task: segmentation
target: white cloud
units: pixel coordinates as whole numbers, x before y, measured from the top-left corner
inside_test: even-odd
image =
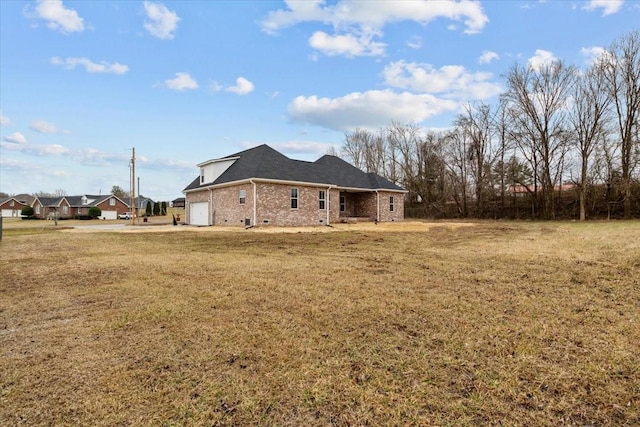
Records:
[[[220,91],[224,89],[224,87],[217,82],[215,81],[210,84],[209,85],[209,89],[212,91],[216,92]]]
[[[11,134],[4,137],[3,141],[13,144],[15,144],[22,145],[27,143],[26,137],[21,133],[19,132],[15,132]]]
[[[586,48],[582,48],[581,53],[585,58],[585,62],[590,65],[594,64],[596,62],[602,58],[608,52],[604,48],[600,47],[590,47]]]
[[[590,0],[582,9],[589,11],[593,11],[597,9],[602,9],[602,15],[605,16],[617,13],[621,8],[625,0]]]
[[[402,122],[418,122],[447,111],[454,111],[458,106],[457,102],[441,99],[429,94],[396,93],[390,90],[374,90],[362,93],[356,92],[335,99],[325,98],[298,96],[288,105],[288,113],[293,120],[308,123],[342,131],[354,129],[358,127],[376,129],[387,125],[393,121]]]
[[[84,165],[90,165],[94,166],[103,165],[110,165],[114,162],[124,163],[128,159],[128,155],[124,154],[120,154],[108,153],[97,149],[89,148],[85,148],[85,149],[73,151],[67,151],[67,153],[70,157]]]
[[[12,124],[11,120],[0,112],[0,127],[10,126]]]
[[[285,1],[289,9],[270,12],[262,23],[263,30],[268,33],[276,33],[278,30],[304,22],[320,22],[333,25],[335,29],[356,26],[362,28],[381,29],[386,23],[408,20],[426,24],[438,18],[443,18],[464,22],[466,28],[465,33],[479,33],[488,22],[488,17],[484,14],[480,2],[467,0],[458,1],[452,0],[428,1],[424,0],[402,1],[386,1],[368,2],[353,0],[341,0],[334,4],[325,6],[325,0],[303,1],[291,1]]]
[[[352,34],[330,36],[326,32],[318,31],[313,34],[309,40],[309,45],[313,48],[322,52],[330,56],[343,55],[348,57],[361,56],[379,56],[384,55],[386,44],[379,42],[374,42],[371,35],[369,34],[358,37]]]
[[[235,93],[239,95],[246,95],[254,90],[254,84],[250,81],[243,77],[238,77],[236,80],[236,85],[228,87],[224,91]]]
[[[178,72],[175,79],[169,79],[164,82],[165,86],[170,89],[178,91],[181,91],[189,89],[197,89],[198,85],[197,81],[190,76],[188,72]]]
[[[168,159],[163,159],[151,160],[145,158],[143,162],[141,162],[141,167],[148,169],[154,169],[163,170],[170,169],[178,171],[185,171],[192,172],[196,167],[195,163],[180,160]]]
[[[35,10],[36,17],[47,21],[47,27],[54,30],[57,30],[63,33],[80,32],[84,30],[83,18],[81,18],[75,10],[66,8],[61,0],[38,0]]]
[[[216,92],[225,90],[224,91],[238,94],[239,95],[245,95],[253,91],[255,87],[253,83],[247,79],[243,77],[237,77],[235,86],[224,86],[219,83],[214,81],[209,85],[209,89]]]
[[[34,153],[41,155],[49,155],[56,156],[66,154],[70,151],[68,148],[58,144],[52,144],[48,145],[33,145]]]
[[[20,161],[13,159],[7,159],[3,157],[0,157],[0,166],[6,171],[25,171],[33,168],[29,163],[24,161]]]
[[[3,148],[9,151],[19,152],[38,157],[65,157],[84,165],[109,165],[113,162],[120,162],[125,164],[128,159],[128,155],[120,153],[114,154],[91,148],[87,148],[79,150],[69,148],[59,144],[52,144],[44,145],[27,143],[25,138],[20,133],[15,133],[13,138],[5,137],[3,142],[0,143]]]
[[[314,141],[295,141],[278,142],[269,144],[279,151],[289,154],[304,154],[321,155],[329,150],[334,144]]]
[[[424,93],[439,93],[449,98],[454,98],[463,100],[476,99],[486,99],[497,95],[502,92],[502,88],[496,83],[489,81],[494,76],[490,73],[471,73],[462,66],[448,65],[437,69],[429,64],[408,63],[402,60],[388,64],[383,71],[385,82],[388,86]]]
[[[83,66],[88,73],[106,73],[122,75],[128,71],[128,66],[117,63],[118,62],[110,64],[105,61],[101,61],[100,63],[96,63],[84,57],[73,57],[64,59],[64,60],[58,57],[52,57],[50,62],[55,65],[60,65],[68,69],[73,69],[77,66]]]
[[[4,142],[0,143],[1,146],[5,149],[38,156],[55,156],[66,155],[72,152],[68,148],[58,144],[44,145],[26,143],[26,139],[20,139],[20,137],[25,138],[20,134],[18,133],[17,139],[24,142],[9,141],[9,137],[5,137]],[[12,144],[8,144],[7,142],[12,142]]]
[[[535,70],[539,70],[541,67],[550,65],[558,59],[552,54],[554,53],[541,49],[537,49],[534,56],[529,59],[528,62],[529,67]]]
[[[422,42],[423,44],[422,38],[418,36],[413,36],[406,44],[408,45],[407,46],[413,49],[418,49],[422,47]]]
[[[480,57],[478,61],[481,64],[488,64],[495,60],[499,59],[499,55],[495,52],[485,50]]]
[[[289,140],[291,141],[267,142],[271,147],[293,159],[314,161],[321,157],[333,148],[338,152],[340,148],[339,144],[305,140]],[[244,141],[237,144],[244,149],[249,149],[261,144],[263,144],[267,141]]]
[[[67,134],[71,132],[64,130],[58,129],[56,125],[52,123],[41,120],[36,120],[31,123],[29,127],[33,130],[40,133],[63,133]]]
[[[144,27],[151,35],[160,39],[173,39],[174,37],[178,22],[182,19],[174,12],[169,10],[167,7],[160,3],[156,3],[145,1],[144,4],[145,12],[148,19],[144,24]]]
[[[386,44],[373,41],[374,37],[383,37],[382,30],[386,24],[401,21],[413,21],[425,25],[436,19],[442,18],[464,23],[466,34],[479,33],[488,22],[488,17],[484,14],[480,2],[468,0],[457,1],[453,0],[429,1],[424,0],[390,1],[381,1],[371,2],[352,0],[340,0],[336,3],[327,5],[324,0],[304,1],[295,1],[291,0],[286,2],[287,8],[269,12],[262,23],[262,30],[269,34],[275,34],[281,29],[305,22],[316,22],[332,26],[334,31],[334,36],[318,30],[309,40],[311,46],[328,54],[354,56],[362,55],[377,56],[384,55]]]

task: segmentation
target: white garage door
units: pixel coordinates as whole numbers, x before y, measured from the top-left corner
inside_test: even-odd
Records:
[[[209,225],[208,218],[208,202],[198,202],[194,203],[189,203],[189,225]]]
[[[117,219],[117,211],[107,211],[103,210],[101,213],[101,217],[102,217],[105,219]]]

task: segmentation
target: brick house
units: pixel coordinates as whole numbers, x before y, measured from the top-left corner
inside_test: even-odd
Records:
[[[0,215],[3,217],[12,217],[16,218],[21,217],[22,213],[22,209],[27,206],[31,206],[36,198],[33,196],[26,194],[20,194],[0,200]]]
[[[73,218],[79,215],[83,216],[88,214],[89,208],[93,206],[100,208],[102,213],[101,218],[108,219],[116,219],[119,214],[124,213],[130,210],[129,205],[115,195],[93,195],[71,196],[49,197],[38,197],[27,195],[19,195],[7,199],[0,202],[1,213],[3,217],[20,217],[22,209],[26,206],[31,206],[34,211],[34,217],[41,219],[50,219],[55,213],[60,219]]]
[[[266,145],[262,145],[223,158],[206,161],[197,165],[200,169],[200,175],[183,190],[185,197],[185,223],[193,225],[224,225],[247,226],[273,225],[284,226],[329,225],[333,223],[357,220],[382,221],[402,221],[404,217],[404,198],[407,191],[377,174],[364,172],[335,156],[326,155],[313,162],[293,160]]]
[[[59,218],[67,218],[72,217],[71,205],[64,195],[60,197],[37,197],[32,205],[34,212],[34,216],[41,219],[48,219],[57,214]]]
[[[88,215],[89,208],[93,206],[97,207],[101,210],[101,214],[100,218],[107,219],[117,219],[117,215],[130,211],[129,205],[117,196],[109,194],[110,195],[97,195],[69,196],[64,197],[69,201],[72,212],[71,217],[75,217],[77,215]]]

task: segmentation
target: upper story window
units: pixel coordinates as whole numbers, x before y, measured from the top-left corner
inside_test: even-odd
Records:
[[[291,208],[293,209],[297,209],[298,207],[298,189],[296,188],[291,188],[290,195],[291,193]]]
[[[246,190],[239,190],[239,203],[241,204],[245,204],[246,200]]]
[[[204,182],[205,176],[204,169],[202,166],[200,169],[200,184],[203,184]]]
[[[389,208],[390,212],[393,212],[394,210],[394,198],[395,197],[391,196],[389,198]]]
[[[324,190],[320,190],[319,193],[319,209],[321,210],[325,210],[326,206],[326,193]]]
[[[13,200],[11,200],[10,205],[11,207],[15,206],[15,201]]]
[[[110,198],[109,201],[109,206],[116,206],[116,199],[114,198]]]

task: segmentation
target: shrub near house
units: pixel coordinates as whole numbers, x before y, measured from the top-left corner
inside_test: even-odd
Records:
[[[102,213],[101,209],[95,206],[92,206],[87,209],[87,214],[78,214],[74,216],[74,219],[83,220],[90,220],[98,218],[102,215]]]
[[[22,220],[23,219],[34,219],[34,209],[30,206],[25,206],[21,211]]]

